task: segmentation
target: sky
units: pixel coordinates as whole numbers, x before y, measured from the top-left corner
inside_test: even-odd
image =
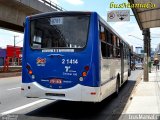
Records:
[[[113,2],[117,4],[125,3],[129,3],[128,2],[127,0],[51,0],[62,7],[68,11],[94,11],[98,13],[106,22],[107,20],[107,12],[113,10],[130,10],[130,14],[133,15],[132,11],[131,9],[111,8],[110,7],[110,3]],[[139,40],[142,39],[143,39],[142,32],[139,27],[136,21],[134,16],[130,16],[130,21],[124,22],[107,22],[121,37],[125,39],[129,44],[134,46],[135,47],[143,47],[143,40]],[[23,35],[24,34],[15,32],[2,29],[0,29],[0,47],[4,48],[7,45],[13,45],[14,37],[13,37],[14,35],[18,36],[16,39],[17,46],[22,46],[23,44]],[[151,46],[152,48],[156,48],[158,43],[160,43],[160,29],[158,28],[152,28],[151,31]],[[134,38],[137,37],[141,39]],[[133,37],[134,36],[136,37]]]

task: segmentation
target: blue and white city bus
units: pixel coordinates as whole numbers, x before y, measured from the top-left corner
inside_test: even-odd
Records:
[[[57,12],[45,13],[26,17],[24,38],[23,55],[22,80],[22,93],[27,97],[32,98],[32,97],[61,100],[77,101],[94,102],[100,102],[107,97],[114,93],[118,94],[120,86],[127,80],[130,73],[130,49],[129,45],[95,12],[70,12]]]

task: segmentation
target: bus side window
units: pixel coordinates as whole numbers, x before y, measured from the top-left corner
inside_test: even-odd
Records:
[[[34,32],[36,33],[35,34],[33,38],[33,48],[41,48],[42,46],[41,47],[42,41],[42,31],[38,30]]]
[[[117,56],[115,57],[120,58],[120,48],[117,48],[116,50],[116,54]]]
[[[117,43],[116,41],[117,44],[118,49],[120,46],[120,41],[118,37],[117,38]]]
[[[106,50],[106,43],[105,43],[101,41],[101,49],[102,57],[104,58],[108,57],[105,55],[107,55]]]
[[[112,33],[110,33],[110,37],[108,38],[110,38],[109,43],[110,41],[109,46],[110,44],[109,48],[110,54],[110,58],[113,58],[114,56],[114,37]]]
[[[110,50],[110,58],[113,58],[113,45],[111,45],[109,46]]]
[[[100,32],[99,36],[101,41],[106,41],[106,36],[104,27],[100,25]]]
[[[117,45],[116,36],[114,34],[112,39],[113,41],[113,56],[116,57],[117,57],[117,55],[116,51]]]
[[[107,54],[108,59],[110,56],[110,45],[108,43],[106,49],[107,47],[107,52],[106,50]]]
[[[112,37],[110,32],[106,30],[107,40],[106,39],[107,43],[107,47],[106,45],[107,49],[106,47],[107,52],[106,50],[107,56],[107,58],[111,58],[112,56],[113,51],[112,53],[113,49],[113,47],[111,43],[111,38],[112,40],[111,36]]]
[[[126,59],[126,44],[124,42],[124,51],[123,49],[124,53],[124,59]]]
[[[99,25],[99,30],[100,28],[99,32],[99,36],[101,43],[101,53],[103,58],[106,58],[107,54],[106,51],[107,53],[106,48],[106,31],[104,27],[100,24]]]
[[[116,56],[114,57],[119,58],[120,58],[120,44],[119,46],[120,42],[119,44],[119,39],[120,38],[116,37]]]

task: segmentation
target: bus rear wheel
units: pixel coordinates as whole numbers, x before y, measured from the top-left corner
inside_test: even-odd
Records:
[[[114,94],[115,97],[117,97],[119,93],[120,80],[119,77],[120,79],[119,74],[116,81],[116,90]]]

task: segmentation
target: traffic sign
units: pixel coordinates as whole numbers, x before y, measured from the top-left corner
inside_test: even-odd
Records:
[[[112,11],[109,11],[107,14],[107,22],[113,22],[126,21],[130,21],[130,10],[116,10]]]

